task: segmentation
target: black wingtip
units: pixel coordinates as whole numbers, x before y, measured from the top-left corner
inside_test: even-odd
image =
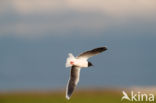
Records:
[[[102,48],[105,52],[107,49],[107,47],[102,47]]]
[[[100,47],[95,50],[100,50],[98,51],[102,52],[107,50],[107,47]]]
[[[92,52],[102,52],[107,50],[107,48],[105,47],[98,47],[100,48],[93,49]]]

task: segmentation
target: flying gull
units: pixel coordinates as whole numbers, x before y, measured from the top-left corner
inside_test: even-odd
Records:
[[[76,57],[75,57],[70,53],[68,54],[69,56],[66,61],[66,67],[71,67],[70,79],[68,81],[66,89],[66,98],[69,100],[71,96],[79,81],[80,71],[81,68],[86,68],[94,65],[90,62],[88,61],[87,61],[90,57],[94,56],[108,49],[105,47],[98,47],[100,48],[96,48],[92,50],[88,51],[85,52]]]

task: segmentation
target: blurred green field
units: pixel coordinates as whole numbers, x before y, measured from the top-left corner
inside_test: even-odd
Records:
[[[51,91],[41,92],[14,92],[4,93],[0,93],[0,103],[133,103],[135,102],[131,102],[124,100],[125,101],[121,101],[122,94],[120,90],[77,90],[73,95],[70,100],[66,100],[65,97],[65,92],[59,92],[61,91],[55,92]],[[146,103],[144,102],[136,102],[139,103]]]

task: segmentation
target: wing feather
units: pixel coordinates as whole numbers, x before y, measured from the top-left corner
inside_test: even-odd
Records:
[[[69,99],[70,99],[71,96],[79,81],[80,69],[80,67],[74,66],[72,66],[70,76],[70,78],[67,85],[66,92],[66,98]]]
[[[80,54],[77,58],[86,58],[87,59],[100,53],[108,49],[105,47],[98,47],[100,48],[96,48],[92,50],[84,52],[85,53]]]

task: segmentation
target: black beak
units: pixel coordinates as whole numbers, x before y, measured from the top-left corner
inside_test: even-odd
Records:
[[[90,62],[88,62],[88,67],[93,66],[95,66]]]

